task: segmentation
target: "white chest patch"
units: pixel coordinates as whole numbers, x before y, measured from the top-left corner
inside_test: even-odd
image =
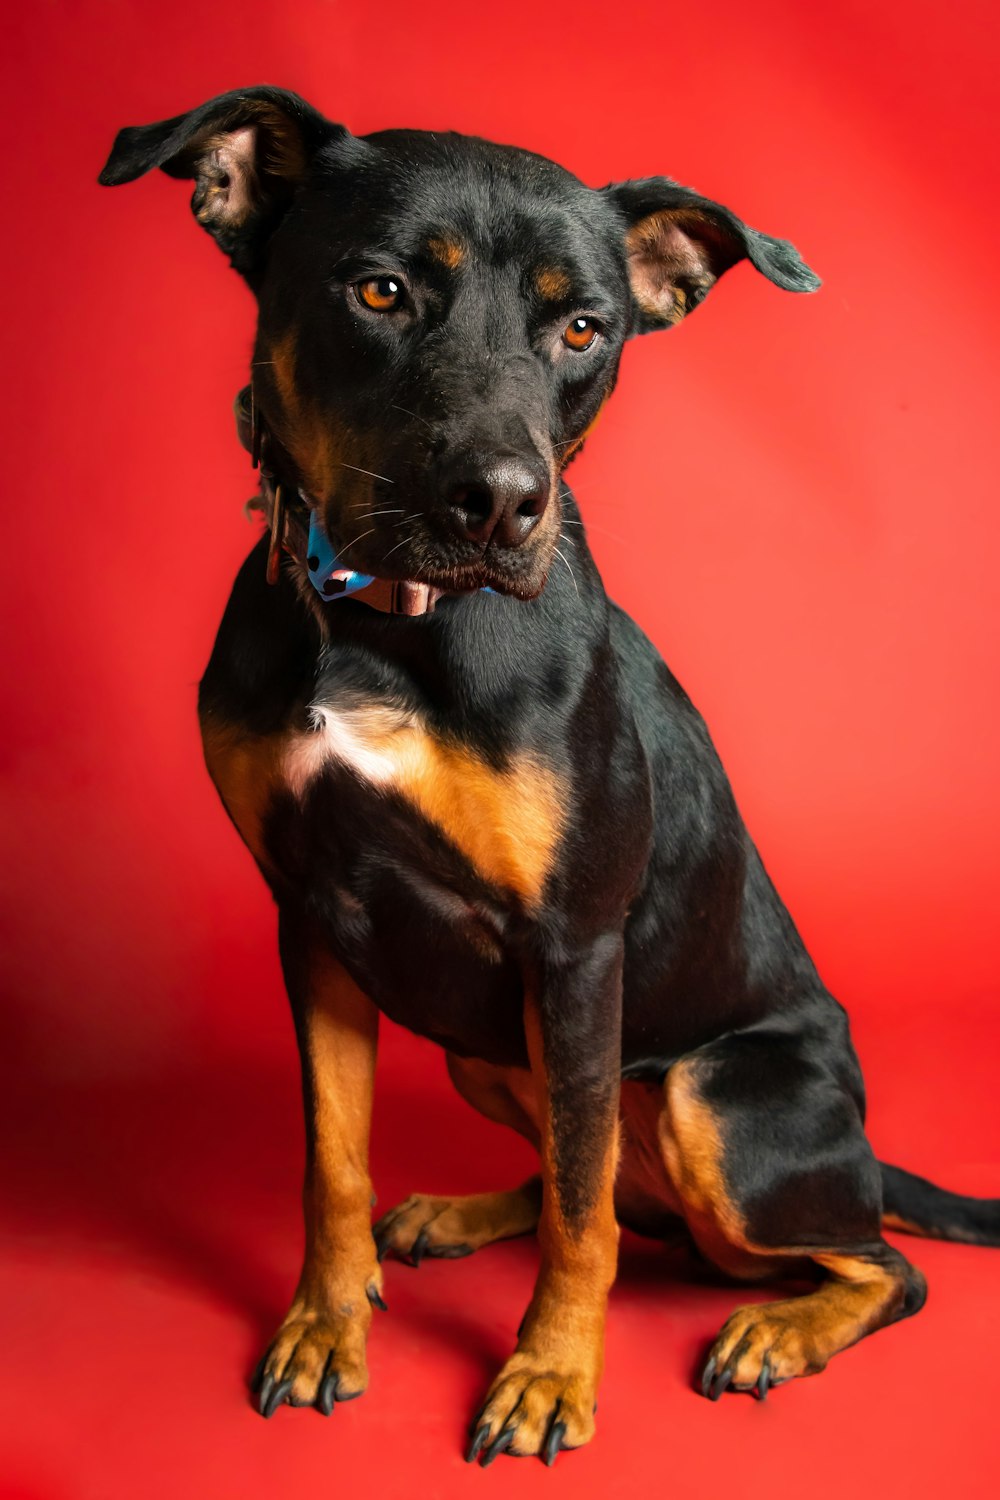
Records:
[[[377,786],[389,786],[398,778],[400,758],[413,734],[420,733],[416,716],[406,711],[382,706],[338,710],[324,705],[312,705],[308,713],[314,729],[290,739],[285,758],[285,778],[291,790],[300,798],[317,775],[332,761],[351,769],[361,778]]]

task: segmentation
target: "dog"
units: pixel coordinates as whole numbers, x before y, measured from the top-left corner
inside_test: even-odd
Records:
[[[665,177],[590,188],[547,158],[462,135],[393,130],[357,138],[290,92],[261,87],[227,93],[169,121],[121,130],[99,181],[122,185],[155,168],[194,181],[193,212],[256,295],[259,313],[250,387],[236,401],[241,434],[259,466],[267,530],[240,569],[200,689],[199,710],[208,772],[277,902],[281,959],[301,1052],[307,1134],[304,1265],[293,1302],[253,1379],[260,1412],[313,1404],[326,1414],[367,1388],[366,1342],[374,1309],[383,1308],[384,1258],[457,1257],[537,1229],[541,1269],[515,1345],[472,1424],[468,1460],[491,1463],[499,1454],[555,1456],[592,1438],[620,1223],[655,1237],[682,1225],[701,1256],[736,1279],[809,1277],[816,1288],[794,1298],[735,1310],[706,1357],[703,1393],[755,1392],[822,1370],[834,1353],[922,1307],[924,1276],[882,1238],[882,1228],[1000,1245],[1000,1200],[965,1199],[875,1159],[864,1134],[865,1091],[843,1008],[828,994],[746,831],[702,719],[644,634],[606,595],[564,474],[613,388],[625,340],[682,323],[726,271],[744,260],[780,289],[809,293],[820,283],[792,246],[748,227],[732,211]],[[372,1225],[368,1144],[379,1013],[440,1044],[461,1097],[538,1148],[540,1175],[512,1189],[449,1199],[415,1194]]]

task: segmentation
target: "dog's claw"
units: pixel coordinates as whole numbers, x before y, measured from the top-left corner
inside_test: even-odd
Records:
[[[714,1402],[718,1401],[730,1385],[733,1377],[733,1371],[731,1365],[727,1365],[713,1380],[709,1394],[709,1398]]]
[[[710,1357],[703,1370],[701,1378],[701,1391],[704,1397],[709,1398],[713,1379],[716,1369],[716,1359],[714,1355]]]
[[[761,1401],[766,1401],[771,1379],[771,1370],[769,1354],[765,1354],[757,1384],[757,1398]]]
[[[428,1238],[426,1229],[422,1229],[418,1234],[410,1250],[409,1263],[415,1268],[419,1268],[421,1261],[428,1252]]]
[[[272,1377],[266,1377],[265,1384],[267,1395],[265,1400],[264,1390],[262,1386],[260,1409],[261,1415],[266,1419],[270,1419],[281,1404],[283,1404],[291,1389],[293,1383],[291,1379],[286,1379],[276,1383]]]
[[[489,1437],[490,1427],[488,1423],[479,1426],[472,1437],[472,1441],[466,1454],[466,1461],[473,1464],[479,1456]]]
[[[552,1467],[562,1447],[562,1441],[566,1431],[566,1423],[557,1420],[552,1423],[542,1451],[542,1457],[546,1467]]]
[[[251,1393],[257,1393],[261,1386],[262,1381],[267,1358],[267,1351],[258,1361],[250,1377],[249,1386]]]
[[[315,1401],[316,1406],[323,1416],[328,1417],[332,1414],[336,1399],[337,1386],[339,1379],[338,1372],[330,1370],[330,1356],[327,1360],[317,1393]]]
[[[510,1448],[516,1436],[516,1427],[505,1427],[483,1455],[481,1467],[485,1468],[493,1463],[495,1459]]]
[[[367,1287],[367,1296],[370,1303],[379,1310],[386,1312],[389,1310],[388,1306],[377,1289],[373,1287]]]

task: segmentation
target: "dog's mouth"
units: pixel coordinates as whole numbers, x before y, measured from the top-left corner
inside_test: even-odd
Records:
[[[548,565],[540,559],[522,559],[527,566],[510,566],[503,556],[491,557],[488,551],[481,558],[469,563],[438,562],[421,560],[408,568],[403,563],[390,573],[380,575],[392,581],[436,590],[438,594],[469,595],[484,591],[526,601],[535,598],[544,588],[548,574]]]

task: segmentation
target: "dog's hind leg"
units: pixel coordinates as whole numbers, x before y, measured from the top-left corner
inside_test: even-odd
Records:
[[[704,1393],[715,1399],[726,1390],[755,1390],[763,1397],[770,1386],[823,1370],[832,1356],[870,1333],[919,1310],[926,1292],[922,1274],[882,1240],[880,1172],[863,1133],[859,1091],[852,1086],[852,1054],[835,1040],[800,1039],[786,1032],[733,1034],[677,1061],[667,1074],[660,1137],[664,1161],[692,1235],[707,1258],[734,1277],[747,1280],[822,1274],[820,1289],[793,1299],[742,1306],[728,1320],[711,1349],[701,1380]]]
[[[390,1253],[417,1266],[424,1257],[460,1258],[493,1242],[535,1232],[541,1210],[541,1179],[537,1175],[515,1189],[452,1197],[415,1193],[384,1215],[374,1229],[380,1260]],[[515,1129],[537,1147],[538,1137],[531,1080],[527,1070],[503,1069],[448,1054],[448,1069],[453,1082],[461,1096],[487,1118]]]

